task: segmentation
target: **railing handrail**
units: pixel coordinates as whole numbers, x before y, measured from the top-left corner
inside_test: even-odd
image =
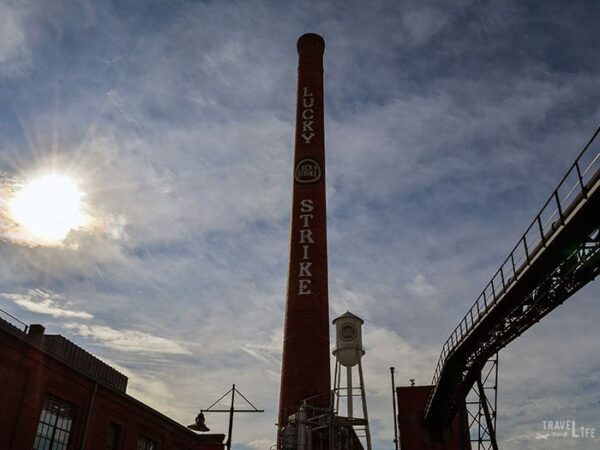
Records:
[[[598,175],[600,168],[596,168],[594,173],[587,182],[584,179],[593,166],[600,160],[600,153],[596,154],[582,172],[580,162],[600,132],[600,125],[591,138],[577,157],[541,209],[485,288],[443,345],[441,353],[433,377],[432,384],[436,386],[448,357],[463,341],[470,333],[478,322],[486,316],[511,285],[546,245],[547,240],[553,237],[560,227],[554,227],[557,221],[553,220],[558,214],[560,225],[564,224],[565,216],[564,211],[573,211],[576,206],[587,198],[589,188],[586,184],[592,181],[598,182]],[[562,201],[559,191],[575,170],[577,179]],[[536,240],[528,244],[527,240],[528,234],[537,226],[539,235]],[[547,207],[554,203],[555,207],[546,221],[542,224],[542,217]],[[505,273],[504,268],[509,262],[513,277],[506,279],[511,273]],[[524,250],[523,254],[514,261],[520,247]],[[425,409],[428,410],[431,403],[434,390]],[[567,201],[578,188],[578,195],[574,195],[568,204]],[[486,295],[487,289],[491,287],[491,296]]]
[[[28,325],[17,318],[6,311],[2,309],[0,309],[0,319],[1,319],[24,332],[28,332]]]

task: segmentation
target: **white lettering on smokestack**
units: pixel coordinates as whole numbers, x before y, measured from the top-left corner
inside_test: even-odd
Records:
[[[312,214],[307,214],[314,210],[314,202],[310,199],[303,199],[300,203],[300,214],[299,216],[302,221],[302,227],[299,231],[299,243],[303,244],[303,260],[310,260],[310,249],[315,242],[312,238],[313,232],[310,226],[310,220],[315,216]],[[298,269],[299,269],[298,282],[298,295],[308,295],[312,293],[309,287],[311,283],[312,273],[309,268],[313,265],[311,260],[306,262],[299,262]]]
[[[303,120],[302,125],[302,132],[301,136],[303,139],[305,144],[310,144],[315,135],[312,128],[312,124],[314,123],[314,112],[313,108],[315,102],[314,95],[310,92],[308,87],[304,87],[303,90],[302,101],[302,105],[303,109],[301,115]]]

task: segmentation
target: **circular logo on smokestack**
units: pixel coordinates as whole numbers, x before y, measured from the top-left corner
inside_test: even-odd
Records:
[[[318,163],[312,159],[306,158],[299,161],[296,166],[294,173],[294,177],[296,182],[304,184],[313,183],[319,181],[321,178],[321,169]]]

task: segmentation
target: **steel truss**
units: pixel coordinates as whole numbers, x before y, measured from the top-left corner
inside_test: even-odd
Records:
[[[485,339],[480,341],[472,347],[463,360],[462,368],[456,381],[454,390],[448,398],[444,416],[448,422],[452,419],[461,396],[459,392],[468,392],[476,382],[484,364],[489,358],[536,323],[571,296],[600,273],[600,233],[597,227],[591,236],[583,242],[551,273],[546,277],[515,307],[500,321],[485,334]]]
[[[482,395],[486,391],[479,389],[479,378],[488,360],[597,276],[600,272],[600,154],[591,144],[600,132],[599,128],[495,275],[444,345],[433,380],[434,387],[426,405],[425,423],[432,428],[450,424],[467,394],[475,384]]]
[[[442,423],[449,423],[454,416],[461,398],[461,392],[468,392],[476,382],[487,360],[501,349],[566,300],[600,273],[600,233],[597,226],[590,237],[583,242],[553,271],[547,276],[507,314],[493,326],[489,327],[480,339],[469,343],[469,348],[464,348],[450,357],[447,363],[448,371],[460,364],[457,376],[453,380],[454,389],[448,389],[440,419]]]
[[[471,450],[498,450],[496,438],[496,431],[498,380],[498,354],[495,354],[491,359],[486,362],[478,379],[466,399],[466,407],[471,444]]]

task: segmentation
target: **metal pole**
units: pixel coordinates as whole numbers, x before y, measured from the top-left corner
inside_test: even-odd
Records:
[[[235,385],[236,384],[233,384],[231,392],[232,392],[232,396],[231,403],[229,419],[228,434],[228,438],[226,444],[226,446],[227,450],[231,450],[232,432],[233,423],[234,409],[235,386]]]
[[[333,391],[330,396],[330,405],[328,425],[328,450],[334,450],[335,447],[337,447],[337,442],[333,442],[336,436],[334,436],[334,429],[335,413],[333,408],[334,402],[334,398],[335,394]],[[341,370],[341,365],[339,368],[338,377]],[[312,450],[312,444],[309,448],[309,450]],[[337,361],[336,364],[340,364]],[[339,401],[339,395],[338,398]]]
[[[397,419],[396,396],[396,392],[394,376],[394,372],[395,368],[390,366],[391,378],[392,388],[393,406],[394,428],[394,438],[395,450],[399,450],[398,434]]]

